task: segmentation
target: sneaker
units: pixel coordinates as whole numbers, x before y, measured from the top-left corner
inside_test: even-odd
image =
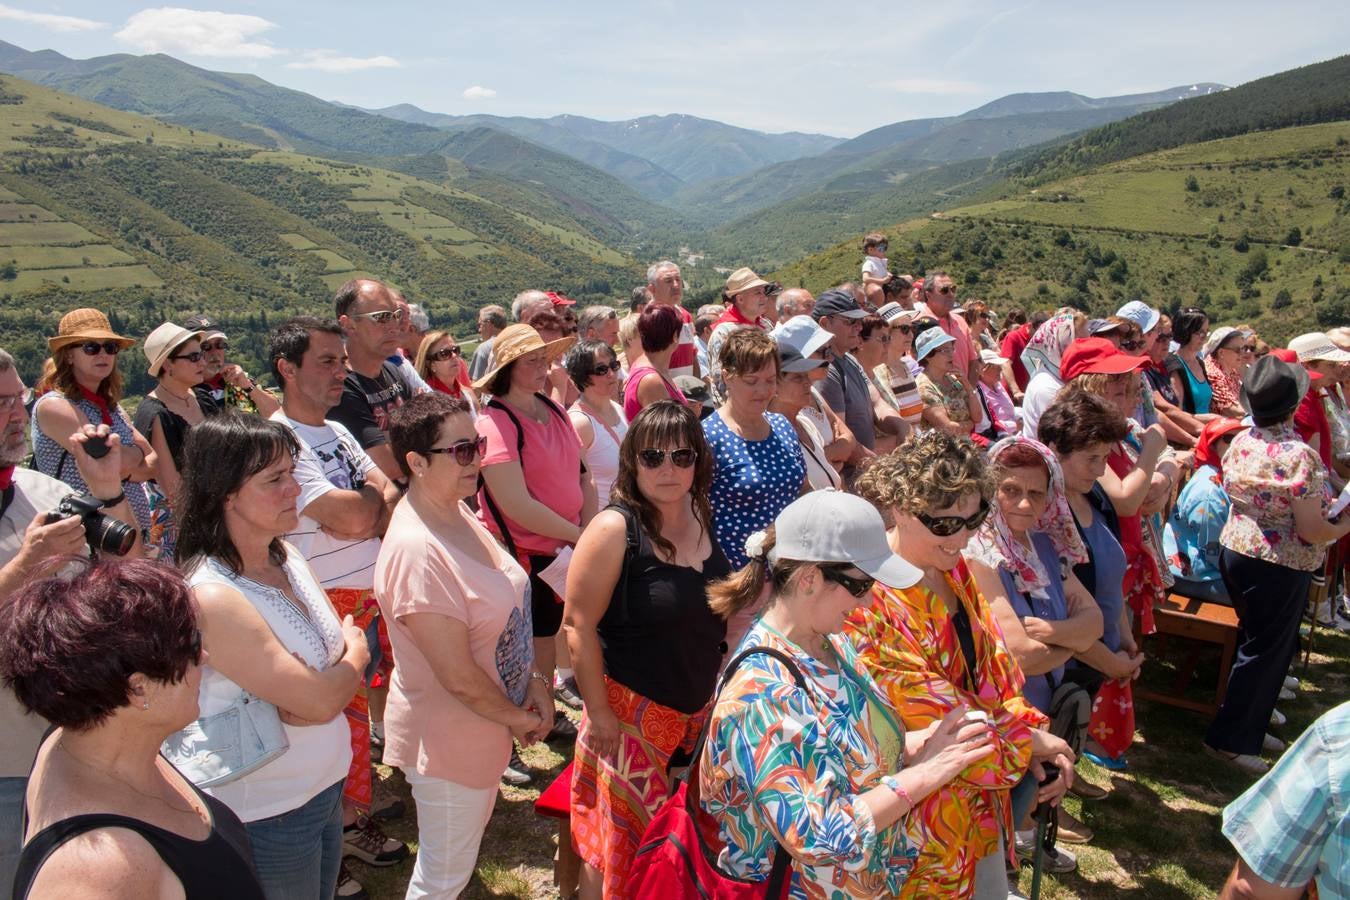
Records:
[[[369,900],[369,894],[363,887],[351,874],[344,861],[341,861],[339,870],[337,884],[334,895],[335,900]]]
[[[1295,699],[1297,695],[1294,691],[1286,687],[1281,687],[1278,697],[1278,700],[1283,701],[1291,701]]]
[[[507,766],[502,775],[501,779],[504,783],[515,786],[524,786],[530,784],[533,779],[533,772],[521,760],[517,749],[513,746],[511,756]]]
[[[1270,725],[1274,727],[1279,727],[1285,725],[1287,722],[1287,717],[1277,709],[1273,709],[1270,719]]]
[[[1270,734],[1265,734],[1263,737],[1262,751],[1268,753],[1275,754],[1282,753],[1286,748],[1286,744],[1280,739]]]
[[[1065,874],[1074,872],[1077,868],[1076,856],[1067,849],[1057,846],[1044,850],[1042,871],[1054,874]],[[1019,859],[1034,865],[1036,851],[1035,844],[1036,831],[1032,830],[1015,831],[1015,841],[1016,853]]]
[[[553,727],[545,737],[546,742],[552,742],[556,741],[570,743],[575,743],[578,735],[578,730],[575,723],[561,711],[555,711],[555,721]]]
[[[567,679],[556,682],[554,690],[554,695],[556,699],[573,709],[578,711],[582,709],[583,703],[575,677],[570,675]]]
[[[353,857],[371,866],[384,867],[393,865],[407,858],[410,854],[409,848],[402,842],[387,836],[370,817],[358,813],[356,822],[343,828],[343,855]]]
[[[1265,761],[1254,755],[1233,753],[1216,749],[1207,744],[1203,744],[1204,751],[1213,758],[1229,763],[1248,774],[1255,775],[1263,775],[1270,769]]]

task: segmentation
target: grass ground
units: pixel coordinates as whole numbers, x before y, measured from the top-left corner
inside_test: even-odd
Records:
[[[1112,792],[1103,800],[1084,802],[1070,796],[1066,806],[1097,832],[1092,844],[1074,847],[1080,869],[1074,875],[1044,878],[1041,897],[1051,900],[1134,897],[1164,900],[1200,900],[1215,897],[1233,862],[1233,850],[1220,831],[1221,809],[1253,780],[1201,753],[1199,740],[1208,721],[1202,716],[1168,706],[1140,701],[1137,710],[1137,732],[1127,771],[1113,774],[1083,761],[1079,774]],[[569,748],[538,747],[525,750],[526,761],[538,771],[534,788],[502,788],[482,845],[476,874],[464,896],[468,898],[556,898],[552,880],[555,822],[535,816],[532,802],[563,768]],[[1284,728],[1271,730],[1291,743],[1316,717],[1344,700],[1350,692],[1350,637],[1319,630],[1307,668],[1299,659],[1292,671],[1302,680],[1297,699],[1279,705],[1290,721]],[[1179,657],[1196,650],[1200,658],[1187,696],[1204,700],[1217,681],[1218,648],[1176,640],[1163,657],[1155,639],[1150,639],[1143,683],[1156,689],[1171,686]],[[352,871],[376,900],[402,898],[412,861],[380,871],[353,862]],[[416,826],[410,794],[401,774],[380,766],[377,806],[391,795],[404,800],[410,813],[387,829],[392,835],[416,845]],[[1029,891],[1032,870],[1022,868],[1020,887]]]

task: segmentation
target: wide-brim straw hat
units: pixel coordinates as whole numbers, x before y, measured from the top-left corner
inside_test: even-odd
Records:
[[[475,390],[485,391],[501,370],[524,355],[543,348],[550,363],[555,360],[576,342],[576,336],[569,336],[546,343],[534,328],[525,324],[514,324],[508,326],[496,335],[493,341],[492,348],[494,367],[472,383]]]
[[[145,340],[143,349],[149,364],[146,372],[151,376],[158,378],[163,365],[171,354],[189,340],[196,339],[201,340],[203,331],[193,331],[171,322],[166,322],[155,328]]]
[[[62,317],[58,325],[58,335],[48,338],[49,351],[54,354],[65,347],[87,341],[101,341],[110,340],[118,342],[124,349],[137,343],[134,339],[117,334],[112,330],[107,316],[100,310],[89,308],[82,308],[71,311]]]
[[[733,297],[739,294],[757,287],[766,287],[770,284],[748,267],[743,267],[732,272],[725,283],[725,294],[729,297]]]

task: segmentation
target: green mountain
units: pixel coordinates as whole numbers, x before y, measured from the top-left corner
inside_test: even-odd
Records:
[[[465,145],[474,148],[472,167],[484,179],[493,173],[509,176],[513,184],[533,187],[583,219],[595,237],[611,241],[622,238],[613,229],[636,236],[681,229],[680,217],[652,203],[619,180],[570,157],[503,133],[494,143],[478,135],[468,142],[437,128],[405,122],[329,103],[304,93],[276,86],[254,76],[215,72],[195,67],[161,54],[138,56],[122,54],[75,61],[52,51],[33,53],[0,41],[0,70],[109,106],[166,120],[266,147],[414,171],[426,177],[442,177],[445,165],[428,165],[427,156],[456,157]]]
[[[511,191],[499,175],[480,193],[481,177],[442,155],[442,180],[434,181],[364,165],[260,147],[99,105],[6,75],[0,78],[0,300],[0,332],[27,374],[37,372],[61,313],[82,305],[106,309],[123,332],[140,337],[161,322],[208,309],[220,318],[255,375],[267,328],[296,313],[331,314],[330,298],[338,285],[357,275],[373,275],[398,284],[412,301],[425,303],[436,323],[467,333],[479,305],[506,301],[523,288],[547,286],[595,303],[625,294],[643,273],[632,257],[596,239],[574,216],[542,195]],[[124,370],[134,394],[148,387],[132,353]]]
[[[999,311],[1075,305],[1097,315],[1109,314],[1129,300],[1140,299],[1170,309],[1197,303],[1218,321],[1251,323],[1272,344],[1307,330],[1350,324],[1350,199],[1350,121],[1337,121],[1182,146],[1092,168],[1072,177],[1004,191],[1003,199],[963,206],[889,226],[891,262],[897,270],[918,273],[943,269],[954,275],[964,299],[985,298]],[[859,236],[779,270],[774,277],[815,291],[858,276]]]

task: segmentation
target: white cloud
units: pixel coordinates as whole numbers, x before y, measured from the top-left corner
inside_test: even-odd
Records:
[[[258,35],[277,27],[275,23],[258,16],[170,7],[143,10],[132,15],[114,37],[125,44],[145,53],[170,53],[188,56],[242,59],[267,59],[286,52],[258,39]]]
[[[346,73],[381,68],[402,68],[402,64],[396,59],[384,55],[368,57],[342,56],[331,50],[320,49],[304,51],[301,59],[287,64],[286,68],[315,70],[330,73]]]
[[[914,78],[891,80],[874,83],[873,88],[903,93],[953,95],[980,93],[983,89],[980,85],[967,81],[952,81],[936,79]]]
[[[71,16],[33,12],[6,6],[0,3],[0,19],[20,22],[62,32],[71,32],[97,30],[108,27],[107,23]]]
[[[497,94],[496,90],[478,85],[475,85],[468,88],[463,91],[463,98],[470,101],[483,100],[489,100],[495,98]]]

